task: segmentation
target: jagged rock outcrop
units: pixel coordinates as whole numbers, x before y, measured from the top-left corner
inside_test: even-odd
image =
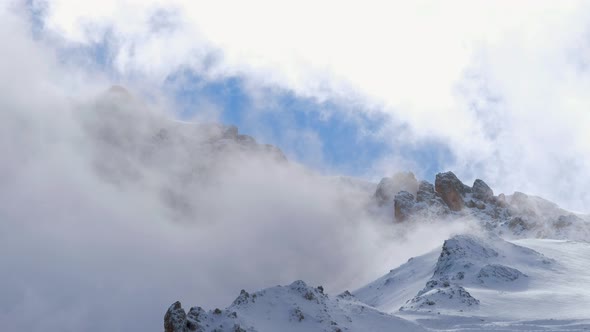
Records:
[[[164,332],[188,332],[189,330],[187,323],[187,316],[179,301],[177,301],[170,306],[165,315],[164,320]],[[194,330],[189,331],[195,331]]]
[[[474,198],[485,202],[488,202],[492,200],[494,196],[493,191],[484,181],[480,179],[476,179],[474,182],[472,189],[472,193]]]
[[[482,239],[472,236],[457,236],[444,241],[440,255],[438,259],[434,273],[435,278],[444,278],[448,276],[456,270],[464,270],[466,265],[468,270],[474,260],[483,261],[498,257],[499,255],[498,251],[494,248],[486,244]]]
[[[434,185],[426,181],[423,180],[419,182],[418,190],[416,196],[417,203],[418,202],[427,202],[435,199],[436,198],[436,194],[434,189]]]
[[[375,192],[375,198],[380,206],[392,203],[395,197],[395,195],[401,191],[405,191],[414,195],[418,192],[418,182],[415,176],[412,172],[399,172],[390,177],[383,178],[379,183]]]
[[[586,239],[590,234],[590,216],[576,215],[560,208],[555,204],[539,197],[524,194],[516,191],[513,195],[500,194],[495,197],[493,191],[482,179],[475,179],[472,188],[462,183],[452,171],[437,174],[434,185],[426,181],[414,182],[415,176],[410,173],[401,173],[391,178],[385,178],[380,182],[373,196],[380,206],[393,210],[393,222],[420,220],[428,221],[460,218],[467,217],[480,223],[483,228],[499,235],[508,235],[518,237],[565,238]],[[398,189],[404,187],[399,184],[404,183],[411,188],[416,188],[416,192]]]
[[[413,212],[414,202],[414,196],[410,193],[406,191],[401,191],[395,195],[394,202],[394,212],[395,220],[399,222],[406,220]]]
[[[355,298],[376,308],[390,312],[398,311],[458,315],[473,315],[469,311],[478,310],[478,316],[481,311],[480,304],[491,305],[489,298],[496,300],[503,297],[504,293],[513,292],[518,297],[519,292],[528,290],[531,286],[531,282],[541,274],[548,273],[562,274],[560,270],[560,261],[552,259],[533,249],[509,242],[491,233],[485,232],[481,234],[466,234],[456,235],[445,241],[441,248],[421,256],[411,258],[405,263],[353,293]]]
[[[445,241],[434,271],[433,279],[438,280],[476,284],[486,283],[490,286],[495,286],[499,284],[512,282],[527,277],[524,273],[513,267],[506,265],[507,257],[518,257],[517,263],[525,262],[531,266],[550,265],[552,261],[536,251],[507,242],[492,234],[488,234],[484,237],[469,235],[459,235]]]
[[[472,296],[467,290],[458,284],[454,284],[444,281],[431,280],[427,283],[426,287],[413,298],[407,301],[405,305],[400,308],[400,311],[431,311],[444,309],[465,310],[476,307],[480,304],[480,301]]]
[[[526,288],[528,276],[515,267],[508,265],[515,264],[520,267],[537,269],[541,266],[551,267],[554,262],[536,251],[507,242],[492,234],[482,236],[468,235],[457,235],[445,241],[437,261],[431,278],[426,283],[425,287],[399,309],[405,311],[431,311],[444,309],[459,310],[463,311],[477,307],[481,302],[470,294],[467,288],[483,288],[501,291],[508,289],[514,290]]]
[[[463,198],[467,192],[471,192],[471,188],[465,185],[458,179],[454,173],[449,171],[450,172],[440,173],[436,175],[435,184],[435,189],[438,194],[440,194],[443,200],[449,207],[453,211],[460,211],[464,207],[465,203]]]
[[[422,217],[428,218],[437,217],[443,217],[448,215],[451,211],[438,193],[436,193],[434,189],[434,185],[426,181],[420,181],[419,188],[416,197],[416,203],[413,210],[416,215]]]

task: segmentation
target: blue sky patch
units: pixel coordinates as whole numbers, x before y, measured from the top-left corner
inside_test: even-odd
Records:
[[[234,77],[218,80],[208,80],[185,68],[169,76],[164,85],[164,90],[172,94],[178,106],[177,115],[185,120],[199,117],[203,111],[198,106],[205,104],[213,104],[218,110],[217,119],[225,124],[236,125],[242,133],[254,136],[258,141],[275,145],[282,149],[289,157],[317,169],[355,176],[382,176],[372,173],[374,164],[384,157],[395,155],[412,160],[421,167],[420,175],[431,179],[440,169],[441,164],[445,164],[453,160],[450,150],[443,145],[432,142],[424,142],[411,146],[393,146],[387,138],[373,133],[381,132],[384,124],[392,122],[385,113],[373,112],[369,113],[353,109],[349,106],[330,101],[319,102],[312,98],[301,98],[289,91],[278,89],[264,89],[256,92],[256,100],[249,93],[246,82],[242,78]]]

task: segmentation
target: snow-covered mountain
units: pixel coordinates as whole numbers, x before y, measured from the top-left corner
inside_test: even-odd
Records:
[[[272,219],[294,216],[292,224],[306,218],[299,213],[310,207],[303,204],[289,207],[284,214],[268,215],[266,207],[253,214],[252,206],[266,206],[267,202],[249,202],[237,213],[226,214],[228,207],[218,202],[242,202],[251,195],[231,196],[237,185],[243,186],[245,192],[254,191],[259,182],[251,180],[253,170],[259,170],[267,181],[272,173],[272,182],[293,176],[310,184],[301,189],[300,195],[314,194],[318,198],[329,197],[331,210],[339,210],[338,215],[322,211],[317,215],[339,220],[385,223],[392,225],[443,225],[459,221],[472,226],[469,234],[459,234],[448,239],[432,252],[416,257],[356,291],[329,296],[322,287],[310,287],[302,281],[253,292],[242,291],[232,304],[223,309],[207,310],[193,306],[186,312],[179,303],[172,304],[164,317],[166,332],[191,331],[410,331],[443,330],[463,331],[528,330],[580,331],[590,328],[590,294],[581,286],[590,284],[590,230],[590,217],[567,211],[542,198],[518,192],[510,195],[496,194],[483,180],[475,180],[472,186],[465,185],[452,172],[438,173],[433,183],[417,179],[411,172],[399,173],[375,183],[348,177],[325,177],[290,163],[278,148],[260,143],[231,126],[173,121],[158,113],[151,113],[123,89],[113,88],[79,116],[88,159],[99,178],[123,191],[138,192],[164,207],[165,218],[185,222],[208,219],[213,223],[223,217],[230,222],[247,214]],[[314,222],[300,229],[321,227],[328,234],[327,224],[322,226],[314,218]],[[287,191],[295,182],[288,182],[280,191]],[[240,176],[231,176],[241,170]]]
[[[310,287],[302,281],[296,281],[287,286],[277,286],[262,290],[251,294],[243,290],[230,306],[223,310],[217,309],[206,311],[199,307],[192,307],[186,314],[179,302],[174,303],[167,311],[165,319],[165,332],[188,331],[334,331],[389,331],[393,330],[402,331],[427,331],[415,323],[391,314],[384,313],[357,300],[349,293],[333,296],[326,295],[322,287]]]
[[[90,148],[87,152],[97,174],[106,181],[120,187],[141,185],[150,188],[139,188],[143,191],[154,192],[163,205],[167,206],[172,217],[178,219],[191,219],[198,209],[192,197],[203,188],[216,185],[218,179],[236,171],[232,167],[254,161],[261,167],[288,165],[287,159],[281,150],[271,145],[258,143],[253,137],[239,133],[238,128],[214,123],[190,123],[171,120],[161,113],[152,111],[121,87],[113,87],[78,115],[84,132],[82,137]],[[517,192],[511,195],[497,194],[483,181],[478,178],[471,187],[464,184],[451,172],[438,173],[433,184],[425,180],[418,181],[412,172],[403,172],[382,179],[377,185],[364,180],[347,177],[316,178],[338,191],[350,190],[365,196],[372,205],[366,207],[374,216],[398,222],[417,222],[468,219],[503,237],[518,238],[590,239],[590,217],[569,212],[542,198]]]
[[[393,222],[422,222],[426,220],[454,220],[461,219],[475,222],[482,227],[503,237],[512,238],[541,238],[583,240],[590,239],[590,216],[581,215],[564,210],[556,204],[539,197],[517,192],[510,195],[500,194],[495,196],[492,189],[482,180],[476,179],[471,187],[464,184],[451,172],[437,173],[434,185],[424,180],[418,181],[412,173],[399,173],[390,178],[384,178],[379,184],[374,194],[374,199],[381,212],[390,215]]]
[[[518,192],[511,195],[494,195],[492,189],[479,179],[470,187],[464,184],[451,172],[437,174],[434,185],[425,181],[418,182],[412,173],[401,173],[383,180],[375,187],[370,183],[348,178],[331,179],[335,184],[359,187],[373,196],[375,207],[368,206],[375,213],[390,215],[394,222],[409,223],[434,222],[442,223],[459,219],[480,226],[480,235],[457,235],[445,241],[440,248],[422,256],[410,258],[408,262],[352,293],[348,292],[335,296],[326,295],[322,288],[309,287],[301,280],[287,286],[278,286],[250,294],[244,290],[228,308],[206,311],[199,307],[192,307],[186,315],[179,303],[173,304],[167,312],[165,321],[166,331],[412,331],[428,330],[485,331],[541,330],[554,331],[581,331],[590,329],[590,292],[579,288],[590,283],[590,243],[583,241],[590,238],[588,217],[569,212],[544,199]]]
[[[169,308],[165,318],[165,332],[186,331],[422,331],[431,330],[472,331],[585,331],[590,329],[590,292],[582,286],[590,284],[590,275],[587,270],[590,265],[590,243],[561,240],[529,239],[509,242],[489,233],[481,236],[459,234],[444,242],[441,248],[419,257],[412,258],[406,263],[367,285],[351,293],[347,291],[337,296],[326,295],[322,287],[310,287],[300,280],[286,286],[277,286],[253,293],[243,291],[227,309],[205,310],[199,307],[192,307],[187,315],[178,302]]]
[[[590,283],[590,275],[586,269],[590,264],[590,243],[559,240],[531,239],[508,242],[490,234],[486,236],[458,235],[444,242],[442,248],[420,257],[412,258],[408,262],[353,293],[357,299],[380,310],[420,321],[429,328],[440,329],[452,327],[458,330],[564,330],[568,325],[568,331],[581,331],[590,328],[590,292],[582,286]]]

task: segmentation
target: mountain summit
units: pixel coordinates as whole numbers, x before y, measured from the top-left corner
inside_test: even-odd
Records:
[[[442,247],[422,256],[414,258],[380,278],[351,293],[347,291],[337,296],[327,295],[322,287],[310,287],[301,280],[286,286],[277,286],[253,293],[242,291],[230,306],[224,309],[205,310],[199,307],[192,307],[187,314],[178,302],[171,305],[165,316],[165,332],[213,331],[428,331],[448,330],[459,331],[527,331],[541,329],[545,331],[585,331],[590,328],[590,322],[587,309],[590,304],[590,293],[579,289],[579,285],[590,282],[590,277],[584,267],[590,266],[590,243],[548,240],[521,240],[511,243],[491,234],[483,235],[457,235],[445,241]],[[575,261],[569,258],[571,252],[578,252]],[[562,307],[559,314],[554,310],[557,303]],[[546,317],[551,317],[553,321],[547,326]]]
[[[590,217],[569,212],[542,198],[517,192],[511,195],[500,194],[495,196],[492,189],[481,179],[476,179],[471,187],[462,183],[454,173],[449,171],[437,174],[433,184],[423,180],[418,182],[412,173],[399,173],[390,178],[384,178],[378,185],[374,194],[374,203],[386,212],[392,210],[391,217],[395,222],[418,222],[429,220],[472,219],[485,229],[502,236],[513,238],[543,238],[584,240],[590,238]],[[416,187],[416,191],[409,191]]]

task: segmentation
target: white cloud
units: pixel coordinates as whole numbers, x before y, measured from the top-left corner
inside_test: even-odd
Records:
[[[11,47],[4,52],[0,64],[0,182],[0,263],[3,269],[0,287],[0,323],[4,329],[14,331],[139,331],[160,329],[167,305],[180,298],[186,305],[227,306],[242,288],[253,290],[302,278],[313,284],[322,284],[332,293],[359,285],[407,259],[437,246],[452,232],[462,229],[461,225],[444,224],[440,232],[426,226],[408,233],[407,239],[390,239],[405,231],[368,214],[364,207],[369,196],[366,192],[335,183],[295,164],[272,162],[254,153],[245,159],[238,153],[214,153],[204,145],[197,126],[170,120],[163,111],[117,94],[96,99],[97,86],[106,86],[101,77],[59,61],[54,49],[30,38],[30,31],[23,19],[8,11],[0,11],[0,38]],[[175,140],[173,144],[159,143],[153,139],[168,125]]]
[[[441,230],[418,229],[411,232],[422,241],[393,242],[379,226],[359,227],[367,217],[358,207],[364,200],[357,192],[338,189],[297,168],[272,165],[261,172],[258,162],[231,164],[215,187],[206,189],[185,184],[176,187],[199,203],[198,226],[170,224],[156,188],[178,174],[178,165],[192,165],[188,156],[201,160],[196,150],[173,150],[154,167],[109,151],[102,155],[96,141],[88,141],[78,115],[90,107],[82,102],[107,84],[101,74],[59,62],[53,43],[68,45],[97,42],[107,30],[115,37],[114,62],[122,77],[138,75],[155,84],[177,67],[187,65],[215,76],[243,75],[251,86],[280,86],[305,96],[353,100],[363,105],[378,105],[409,127],[403,136],[392,136],[394,144],[410,144],[425,137],[449,144],[458,159],[459,174],[492,178],[500,186],[546,193],[575,206],[588,202],[588,139],[588,65],[584,10],[538,2],[512,7],[469,2],[436,8],[430,3],[385,5],[377,2],[357,6],[333,2],[288,4],[241,2],[232,3],[162,2],[51,2],[44,22],[49,36],[34,42],[22,20],[9,11],[0,11],[0,37],[7,46],[0,61],[0,153],[4,161],[0,166],[0,250],[12,254],[0,256],[7,280],[0,287],[0,321],[7,330],[56,331],[150,329],[159,324],[166,305],[179,298],[195,305],[223,305],[242,287],[253,289],[302,277],[313,283],[327,282],[336,291],[393,266],[409,255],[425,251],[424,238],[436,243],[458,227]],[[92,166],[97,155],[108,161],[118,156],[143,178],[134,185],[115,187],[96,176]],[[112,126],[128,130],[131,140],[151,125],[147,113],[136,113],[141,121],[113,121]],[[307,145],[320,146],[317,137],[309,134]],[[390,164],[415,165],[392,156]],[[469,106],[476,102],[482,109],[475,113]],[[92,126],[108,119],[90,119]]]
[[[575,208],[583,208],[590,198],[578,199],[590,182],[588,176],[580,174],[589,161],[588,118],[588,19],[590,10],[585,2],[524,1],[514,2],[457,1],[453,2],[329,1],[278,2],[274,1],[102,1],[94,3],[57,0],[50,2],[45,20],[47,30],[70,42],[87,43],[97,40],[108,29],[116,39],[118,47],[114,55],[114,64],[121,73],[139,73],[157,82],[180,66],[189,66],[214,77],[241,75],[255,85],[286,88],[304,96],[361,102],[365,110],[381,109],[409,126],[411,135],[404,138],[408,143],[425,138],[436,139],[450,146],[458,161],[452,167],[463,177],[484,176],[501,190],[530,190]],[[154,29],[154,20],[160,22],[166,29]],[[555,160],[563,160],[569,167],[560,166]],[[570,167],[574,158],[577,166]]]

